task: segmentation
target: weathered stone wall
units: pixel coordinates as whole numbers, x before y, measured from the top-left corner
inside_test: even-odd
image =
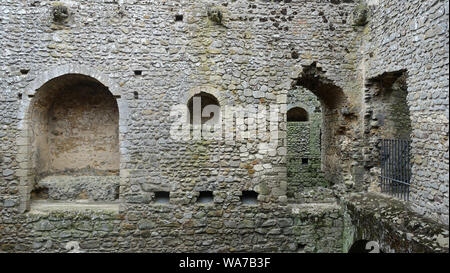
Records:
[[[398,72],[385,73],[373,79],[370,79],[366,85],[365,101],[366,103],[365,111],[366,111],[364,123],[365,127],[365,136],[367,147],[365,147],[366,155],[364,164],[365,168],[370,169],[371,176],[371,190],[380,191],[386,191],[380,187],[380,175],[389,172],[390,174],[394,173],[399,176],[398,179],[404,180],[411,179],[411,168],[405,159],[403,166],[394,171],[394,168],[388,167],[386,162],[381,163],[381,155],[383,155],[384,161],[392,155],[398,158],[401,156],[406,159],[410,156],[410,152],[407,144],[401,148],[396,143],[400,140],[405,143],[410,143],[412,130],[411,127],[411,121],[407,97],[408,92],[406,82],[407,76],[405,71],[396,71]]]
[[[409,1],[405,4],[384,0],[370,9],[371,19],[366,28],[353,26],[352,14],[358,4],[352,1],[317,0],[305,1],[189,1],[134,1],[62,1],[68,8],[67,19],[64,12],[54,17],[53,6],[62,4],[55,1],[23,2],[4,0],[0,5],[0,242],[1,251],[62,251],[68,241],[79,241],[84,251],[303,251],[307,252],[340,251],[342,244],[342,216],[332,204],[296,207],[295,211],[287,206],[286,133],[285,114],[289,92],[301,86],[310,89],[323,105],[324,133],[322,144],[330,148],[321,157],[326,176],[333,179],[333,189],[338,193],[367,190],[371,178],[362,164],[366,142],[364,135],[364,89],[366,81],[388,71],[407,70],[408,103],[411,116],[414,164],[412,199],[417,209],[448,223],[448,31],[448,1]],[[35,176],[29,172],[29,109],[36,91],[49,81],[66,74],[81,74],[92,77],[106,86],[117,101],[119,116],[120,187],[116,202],[108,201],[110,194],[105,191],[106,206],[93,202],[96,212],[86,212],[87,202],[61,204],[29,202]],[[278,147],[275,151],[267,148],[269,141],[264,136],[257,141],[196,141],[179,142],[170,138],[170,129],[173,122],[169,109],[176,104],[186,105],[191,96],[205,91],[218,99],[220,105],[280,105]],[[258,204],[251,207],[242,204],[240,197],[245,189],[258,192]],[[197,202],[198,191],[214,191],[214,201],[205,207]],[[207,11],[210,7],[222,10],[224,20],[219,24],[208,18]],[[154,204],[155,192],[170,192],[169,205]],[[73,191],[67,199],[85,199],[86,193]],[[319,201],[326,201],[330,195],[327,191]],[[54,200],[63,194],[56,189]],[[86,198],[96,202],[95,194]]]
[[[445,223],[449,224],[449,181],[448,175],[449,155],[448,144],[449,108],[448,100],[449,88],[448,84],[449,72],[448,28],[449,1],[407,1],[400,4],[396,1],[381,0],[371,2],[375,5],[369,5],[369,24],[362,30],[365,34],[361,48],[362,59],[360,65],[360,70],[364,78],[368,82],[388,72],[406,71],[407,101],[410,115],[412,130],[411,138],[412,142],[412,167],[411,202],[416,211]]]
[[[367,104],[367,112],[371,114],[367,116],[367,126],[370,130],[369,134],[377,136],[377,139],[396,139],[411,140],[411,122],[409,108],[407,102],[407,91],[406,80],[407,76],[405,72],[401,72],[396,75],[384,74],[380,76],[380,79],[372,80],[372,81],[367,88],[366,96]]]
[[[53,18],[52,8],[54,1],[24,3],[13,1],[2,1],[0,26],[2,51],[1,55],[0,82],[2,107],[1,202],[2,244],[15,244],[14,249],[27,251],[34,241],[63,236],[44,251],[60,250],[64,242],[72,240],[90,242],[74,230],[84,216],[72,217],[68,225],[58,216],[50,216],[51,212],[40,212],[41,217],[59,226],[54,233],[40,233],[28,219],[40,202],[29,202],[30,183],[34,178],[28,174],[26,136],[22,129],[28,126],[26,112],[33,99],[30,95],[48,81],[62,75],[58,70],[87,75],[105,84],[117,99],[119,112],[120,180],[119,199],[123,221],[86,216],[93,227],[107,223],[112,227],[90,231],[88,238],[105,245],[93,245],[91,249],[128,250],[124,245],[131,241],[129,251],[201,251],[239,250],[296,251],[296,239],[291,234],[293,217],[281,213],[278,206],[286,203],[286,164],[285,115],[288,89],[305,66],[317,61],[329,79],[345,89],[355,77],[349,52],[354,51],[352,26],[346,21],[354,4],[330,1],[294,2],[240,1],[135,1],[119,2],[97,0],[63,2],[68,8],[68,17]],[[221,105],[266,105],[277,104],[283,107],[279,115],[278,148],[274,151],[267,149],[268,139],[263,137],[259,142],[242,141],[200,141],[176,142],[169,134],[173,119],[170,115],[170,107],[180,103],[186,105],[191,96],[204,91],[216,97]],[[325,246],[320,248],[308,246],[303,251],[337,251],[339,244],[325,247],[327,242],[314,244],[326,234],[336,238],[338,230],[327,232],[328,225],[322,225],[320,235],[308,237],[309,231],[315,229],[312,222],[295,232],[302,234],[302,244]],[[259,204],[250,210],[242,206],[240,199],[243,190],[256,190]],[[214,202],[208,210],[203,211],[196,202],[199,191],[214,191]],[[154,198],[157,191],[170,192],[170,206],[154,210]],[[76,199],[89,193],[79,193],[76,185],[66,198],[59,189],[48,192],[54,199]],[[219,24],[207,18],[207,9],[212,5],[223,11],[223,23]],[[253,223],[255,216],[274,220],[275,225]],[[116,244],[111,242],[119,229],[123,234],[116,239],[124,241]],[[10,234],[17,233],[21,243],[14,243]],[[137,222],[147,220],[153,224],[139,226]],[[43,251],[44,245],[37,244],[35,251]],[[22,209],[28,206],[32,212],[22,214]],[[182,21],[175,21],[176,15],[183,15]],[[235,227],[227,228],[228,218]],[[12,227],[21,225],[20,231]],[[128,231],[120,226],[130,226]],[[88,196],[91,201],[96,197]]]
[[[44,205],[28,213],[11,217],[0,224],[0,252],[68,252],[66,247],[69,242],[78,242],[81,252],[109,252],[113,251],[130,252],[171,252],[175,251],[230,252],[340,252],[342,247],[342,230],[343,222],[340,216],[340,207],[334,206],[292,208],[287,206],[272,208],[266,208],[259,206],[235,206],[223,209],[215,205],[189,205],[185,206],[154,204],[149,206],[129,205],[123,212],[113,207],[102,206],[93,207],[89,210],[80,209],[75,206],[71,208],[49,208]],[[16,223],[22,223],[21,228],[17,230]]]

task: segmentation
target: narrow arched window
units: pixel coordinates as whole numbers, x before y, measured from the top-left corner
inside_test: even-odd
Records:
[[[189,119],[191,124],[199,123],[204,124],[209,121],[213,121],[215,123],[219,121],[220,115],[220,105],[217,99],[213,95],[203,92],[200,93],[190,98],[188,102],[189,115]]]
[[[287,112],[287,121],[290,122],[306,122],[309,120],[308,113],[306,110],[300,107],[294,107]]]

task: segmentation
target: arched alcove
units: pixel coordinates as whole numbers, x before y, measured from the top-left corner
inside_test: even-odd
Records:
[[[111,201],[118,198],[120,161],[119,142],[119,111],[116,99],[106,86],[94,78],[79,74],[65,74],[48,81],[35,91],[31,97],[28,114],[29,161],[30,175],[33,182],[31,193],[31,199],[62,200],[70,200]]]

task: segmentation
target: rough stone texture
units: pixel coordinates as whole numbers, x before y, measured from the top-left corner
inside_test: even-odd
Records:
[[[67,242],[78,241],[83,251],[213,251],[237,251],[326,252],[345,250],[346,240],[341,240],[349,229],[368,229],[355,212],[348,215],[354,223],[346,226],[346,217],[334,204],[322,204],[356,191],[366,191],[373,182],[372,166],[364,166],[366,157],[370,158],[374,145],[367,139],[365,118],[369,104],[365,101],[368,83],[387,72],[406,71],[407,98],[412,128],[413,175],[410,205],[418,212],[448,226],[448,56],[448,1],[425,1],[413,0],[402,3],[386,0],[374,1],[367,8],[367,24],[361,23],[359,3],[352,1],[317,0],[305,1],[187,1],[110,1],[102,0],[62,1],[68,9],[68,17],[55,23],[53,5],[57,1],[23,2],[3,0],[0,7],[0,251],[43,252],[66,251]],[[73,209],[34,210],[30,197],[38,179],[30,159],[30,129],[33,125],[29,111],[41,88],[48,82],[68,74],[81,74],[96,80],[108,89],[118,104],[118,149],[120,156],[119,212],[83,209],[78,203]],[[179,103],[186,105],[191,97],[202,92],[212,94],[222,107],[228,105],[280,105],[278,150],[268,149],[268,136],[262,136],[256,141],[238,140],[229,142],[212,140],[178,142],[170,138],[170,108]],[[293,209],[287,205],[287,126],[285,117],[289,94],[301,91],[308,88],[320,101],[323,124],[321,166],[331,188],[312,188],[299,193],[299,202],[321,202]],[[421,240],[411,249],[393,240],[384,240],[387,249],[402,251],[449,251],[429,240]],[[252,206],[241,204],[240,199],[243,190],[256,190],[259,204]],[[214,204],[196,204],[198,191],[214,191]],[[166,205],[153,204],[155,191],[170,191],[170,203]],[[208,18],[208,9],[212,6],[222,17],[219,23]],[[438,242],[445,244],[445,231],[436,235]],[[359,204],[365,215],[375,209]],[[174,22],[177,14],[183,14],[183,21]],[[247,117],[242,125],[253,123]],[[379,230],[369,233],[382,236]]]
[[[344,239],[343,234],[344,224],[341,206],[334,204],[304,204],[300,205],[292,205],[292,213],[294,217],[293,229],[295,238],[298,243],[297,248],[297,252],[330,253],[337,252],[342,252],[343,241]]]
[[[367,101],[368,106],[366,111],[372,116],[365,118],[369,118],[367,126],[371,131],[375,131],[379,128],[381,132],[371,132],[372,134],[376,134],[378,138],[393,139],[403,139],[410,140],[411,136],[411,122],[409,109],[407,103],[407,96],[408,92],[406,82],[407,77],[406,72],[402,71],[395,73],[386,73],[375,79],[371,79],[365,98]]]
[[[120,180],[118,176],[47,176],[38,182],[34,187],[35,190],[32,193],[32,199],[34,192],[37,199],[56,200],[79,200],[102,201],[113,201],[118,199]]]
[[[408,92],[406,83],[407,75],[405,71],[395,71],[397,72],[384,73],[378,77],[370,80],[367,84],[367,89],[365,95],[366,109],[366,113],[364,117],[367,148],[365,148],[364,163],[365,168],[369,169],[372,176],[370,179],[371,183],[371,189],[375,191],[382,190],[379,184],[381,171],[380,156],[380,151],[382,148],[381,140],[403,140],[410,141],[411,137],[412,129],[409,109],[407,103],[407,96]],[[402,175],[403,181],[406,176],[406,171],[400,171],[406,167],[404,166],[395,171],[393,167],[388,170]],[[407,149],[399,149],[404,151],[397,155],[408,155]],[[410,176],[410,169],[407,176]]]
[[[297,209],[289,207],[277,207],[275,211],[259,206],[231,207],[225,210],[213,205],[192,205],[180,207],[175,205],[161,205],[153,204],[144,209],[131,205],[126,208],[125,213],[107,209],[67,209],[62,205],[45,210],[37,208],[26,214],[18,215],[0,224],[0,235],[1,233],[0,251],[11,252],[67,252],[66,245],[73,241],[79,242],[81,252],[109,252],[113,250],[125,252],[171,252],[175,251],[234,252],[252,251],[263,252],[341,252],[343,223],[338,206],[331,206],[315,209],[314,206]],[[26,223],[16,234],[15,238],[8,235],[15,230],[14,223]]]

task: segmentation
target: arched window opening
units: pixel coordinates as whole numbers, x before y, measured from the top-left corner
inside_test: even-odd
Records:
[[[290,122],[305,122],[309,121],[309,119],[308,112],[304,109],[300,107],[294,107],[287,112],[287,121]]]
[[[209,121],[216,123],[220,120],[220,105],[218,100],[213,95],[203,92],[200,93],[190,98],[188,102],[189,116],[189,120],[190,124],[195,124],[196,121],[200,121],[202,125]],[[198,107],[198,109],[193,107]]]

